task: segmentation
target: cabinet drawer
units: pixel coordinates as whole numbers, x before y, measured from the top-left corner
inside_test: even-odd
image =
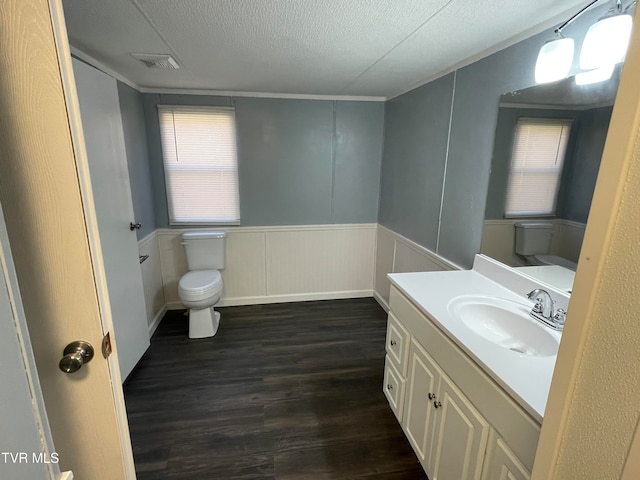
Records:
[[[404,377],[406,377],[407,371],[409,343],[409,335],[407,331],[393,314],[390,312],[388,316],[387,332],[386,337],[386,351],[389,357],[394,363],[399,373]]]
[[[385,359],[385,367],[383,387],[383,391],[388,400],[392,410],[396,416],[399,422],[402,422],[406,379],[399,374],[393,363],[393,362],[388,355]]]

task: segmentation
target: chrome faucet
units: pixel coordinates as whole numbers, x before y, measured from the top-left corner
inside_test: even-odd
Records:
[[[535,303],[529,315],[549,327],[555,330],[561,331],[564,326],[566,314],[565,310],[560,308],[554,314],[554,306],[555,302],[551,296],[546,290],[538,288],[530,292],[527,297],[535,302]]]

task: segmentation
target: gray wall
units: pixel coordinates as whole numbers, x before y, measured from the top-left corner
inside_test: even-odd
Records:
[[[377,219],[384,121],[384,104],[380,102],[356,102],[183,95],[143,94],[154,197],[156,224],[159,228],[168,226],[168,219],[160,135],[157,114],[157,104],[235,106],[236,116],[241,224],[246,226],[267,225],[292,225],[346,223],[375,223]]]
[[[437,242],[440,207],[444,181],[449,115],[453,93],[454,75],[450,74],[386,103],[385,144],[382,171],[379,223],[435,251]]]
[[[560,192],[559,201],[558,215],[566,219],[583,223],[587,221],[608,130],[613,107],[603,107],[583,111],[579,118],[576,142],[576,147],[568,165],[566,165],[562,180],[563,188]]]
[[[123,127],[128,168],[135,221],[141,223],[142,228],[136,232],[138,240],[153,232],[156,228],[156,224],[154,208],[154,198],[147,146],[147,137],[142,98],[142,94],[123,83],[118,82],[118,94]]]
[[[500,94],[533,86],[535,63],[539,49],[548,40],[554,38],[553,28],[548,31],[525,40],[458,70],[452,75],[439,79],[390,101],[386,126],[382,184],[380,203],[380,223],[435,251],[447,259],[465,268],[471,267],[474,255],[479,252]],[[427,130],[436,120],[447,124],[446,128],[439,124],[433,139],[426,142],[418,136],[407,138],[408,145],[393,141],[406,116],[413,117],[418,125],[411,128]],[[576,39],[577,50],[589,25],[605,12],[609,5],[604,5],[589,12],[565,29],[564,33]],[[425,200],[425,190],[432,190],[437,177],[444,170],[442,203],[437,199]],[[416,176],[405,183],[409,170]],[[451,99],[447,104],[439,96]],[[435,221],[433,212],[441,212]],[[443,81],[449,86],[443,92]],[[433,231],[438,232],[434,243]],[[426,108],[427,114],[419,115]]]

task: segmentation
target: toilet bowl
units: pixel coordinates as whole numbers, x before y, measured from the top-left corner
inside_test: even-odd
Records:
[[[222,298],[223,288],[223,282],[219,269],[225,268],[225,249],[226,233],[221,231],[190,231],[182,234],[183,243],[187,260],[187,264],[190,271],[181,277],[178,287],[178,294],[182,303],[189,311],[189,338],[202,338],[215,336],[220,322],[220,314],[214,310],[214,305]]]
[[[218,270],[198,270],[189,272],[180,279],[178,291],[180,299],[185,307],[189,309],[189,338],[203,338],[215,335],[219,327],[220,314],[213,309],[214,305],[221,299],[223,288],[222,276]]]

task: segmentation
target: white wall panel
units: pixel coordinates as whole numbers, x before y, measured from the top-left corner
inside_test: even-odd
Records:
[[[265,297],[266,292],[265,251],[265,232],[237,232],[229,231],[226,246],[226,266],[222,273],[224,288],[223,298],[227,300],[237,298]]]
[[[375,242],[375,227],[339,227],[330,229],[291,231],[273,231],[267,233],[267,295],[284,295],[295,294],[373,290],[373,277]]]
[[[401,235],[385,227],[378,225],[376,257],[376,264],[374,298],[388,311],[388,304],[390,283],[386,276],[389,273],[411,272],[418,271],[431,271],[454,270],[459,267]]]
[[[395,244],[395,238],[388,229],[378,228],[377,231],[376,254],[375,279],[374,290],[382,295],[383,302],[388,304],[389,298],[390,282],[386,275],[393,271],[393,267]]]
[[[441,263],[436,261],[434,254],[430,254],[423,250],[420,250],[405,242],[396,240],[395,256],[394,263],[394,273],[411,272],[440,271],[447,269]]]
[[[178,283],[181,276],[188,271],[184,249],[181,236],[182,231],[178,230],[160,230],[158,236],[165,301],[170,309],[173,304],[180,302],[178,295]]]
[[[165,310],[165,299],[163,286],[160,253],[158,242],[158,237],[155,232],[142,239],[138,244],[139,254],[143,256],[148,254],[148,258],[140,265],[141,270],[147,316],[147,322],[151,331],[154,331]]]
[[[335,225],[276,227],[239,227],[222,229],[228,232],[226,268],[222,271],[224,291],[220,305],[254,304],[289,301],[370,296],[373,290],[373,276],[375,256],[375,224],[357,225]],[[158,235],[165,298],[168,308],[181,308],[178,292],[179,278],[188,271],[181,237],[182,229],[160,229]]]
[[[586,225],[584,224],[565,220],[558,224],[558,234],[560,241],[556,255],[566,258],[577,263],[579,258],[580,253],[585,233]]]
[[[482,239],[480,252],[507,265],[514,266],[523,264],[514,256],[515,236],[514,220],[485,220],[483,227]]]

